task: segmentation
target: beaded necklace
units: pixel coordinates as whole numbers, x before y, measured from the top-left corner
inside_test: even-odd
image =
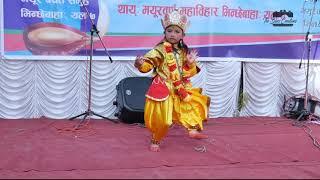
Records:
[[[170,72],[170,79],[172,80],[174,88],[175,88],[177,93],[180,97],[181,99],[185,100],[190,98],[190,97],[184,86],[182,80],[183,76],[182,65],[183,67],[183,63],[182,61],[180,66],[179,62],[179,58],[177,56],[177,52],[174,52],[173,48],[171,43],[167,42],[164,42],[165,60],[167,62],[168,68]]]

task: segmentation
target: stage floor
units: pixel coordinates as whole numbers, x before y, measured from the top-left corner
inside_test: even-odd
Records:
[[[173,178],[196,179],[233,178],[250,179],[255,178],[316,179],[320,178],[320,148],[313,144],[320,138],[320,126],[311,122],[300,123],[294,120],[282,118],[260,117],[241,118],[222,118],[210,119],[205,125],[204,133],[209,134],[209,139],[201,140],[190,139],[183,128],[176,125],[171,128],[167,137],[161,145],[161,152],[151,152],[147,149],[150,142],[150,134],[143,126],[135,124],[114,123],[108,120],[89,120],[77,130],[73,128],[79,124],[80,120],[56,120],[44,118],[38,119],[0,120],[0,178],[78,178],[101,178],[106,179],[133,178],[137,179],[148,178]]]

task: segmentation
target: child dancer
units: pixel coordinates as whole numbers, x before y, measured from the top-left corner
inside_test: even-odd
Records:
[[[145,124],[152,134],[150,150],[156,152],[160,151],[160,142],[166,135],[170,126],[174,123],[180,124],[187,129],[189,137],[199,139],[207,138],[208,137],[200,132],[203,130],[203,121],[207,119],[208,110],[210,102],[210,98],[202,94],[202,89],[192,87],[190,80],[191,77],[197,74],[200,70],[196,63],[197,55],[196,51],[190,51],[183,40],[188,23],[187,17],[175,10],[169,14],[166,14],[162,20],[162,25],[164,29],[164,38],[151,50],[143,56],[138,56],[135,61],[135,67],[141,72],[146,73],[153,69],[154,73],[153,81],[146,94],[145,112],[144,113]]]

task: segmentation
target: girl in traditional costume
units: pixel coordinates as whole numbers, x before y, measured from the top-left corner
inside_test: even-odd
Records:
[[[152,134],[150,150],[155,152],[160,151],[160,142],[166,135],[170,126],[174,123],[180,124],[186,128],[190,137],[198,139],[208,138],[200,132],[203,130],[203,123],[207,118],[210,101],[209,97],[202,94],[201,88],[194,88],[191,83],[190,78],[200,72],[200,68],[196,65],[197,51],[190,51],[187,46],[183,41],[188,23],[187,17],[175,10],[169,14],[166,14],[162,20],[162,24],[165,36],[163,40],[159,43],[151,50],[143,56],[138,56],[135,61],[135,67],[141,72],[146,73],[153,69],[154,73],[153,81],[146,94],[145,112],[144,113],[145,124]]]

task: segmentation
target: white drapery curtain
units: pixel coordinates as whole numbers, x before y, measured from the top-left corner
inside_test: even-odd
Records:
[[[300,70],[298,64],[274,63],[245,63],[244,68],[244,92],[248,94],[249,98],[247,103],[245,107],[241,112],[242,116],[250,116],[254,115],[263,116],[280,116],[282,113],[282,106],[284,102],[284,99],[296,95],[304,94],[306,87],[306,73],[307,69],[303,65]],[[311,95],[320,98],[320,68],[319,64],[311,64],[309,72],[308,89],[308,93]]]
[[[211,97],[210,117],[232,117],[236,115],[245,116],[280,116],[282,112],[282,105],[284,101],[284,96],[290,97],[304,92],[305,88],[306,66],[299,69],[298,64],[284,63],[269,63],[230,61],[203,61],[198,63],[201,68],[201,72],[192,79],[194,86],[202,87],[205,94]],[[69,118],[87,111],[88,101],[88,84],[89,80],[88,73],[88,61],[71,61],[19,60],[0,60],[0,118],[16,119],[19,118],[37,118],[43,116],[58,119]],[[133,61],[114,61],[114,64],[107,61],[92,61],[92,83],[91,87],[92,93],[91,106],[91,110],[106,117],[114,118],[115,108],[113,102],[116,96],[116,86],[120,80],[127,77],[138,76],[148,76],[151,74],[143,74],[137,71],[133,66]],[[320,97],[320,64],[310,64],[308,92],[313,96]],[[237,115],[238,101],[241,79],[241,69],[243,69],[243,91],[247,98],[245,105]]]

